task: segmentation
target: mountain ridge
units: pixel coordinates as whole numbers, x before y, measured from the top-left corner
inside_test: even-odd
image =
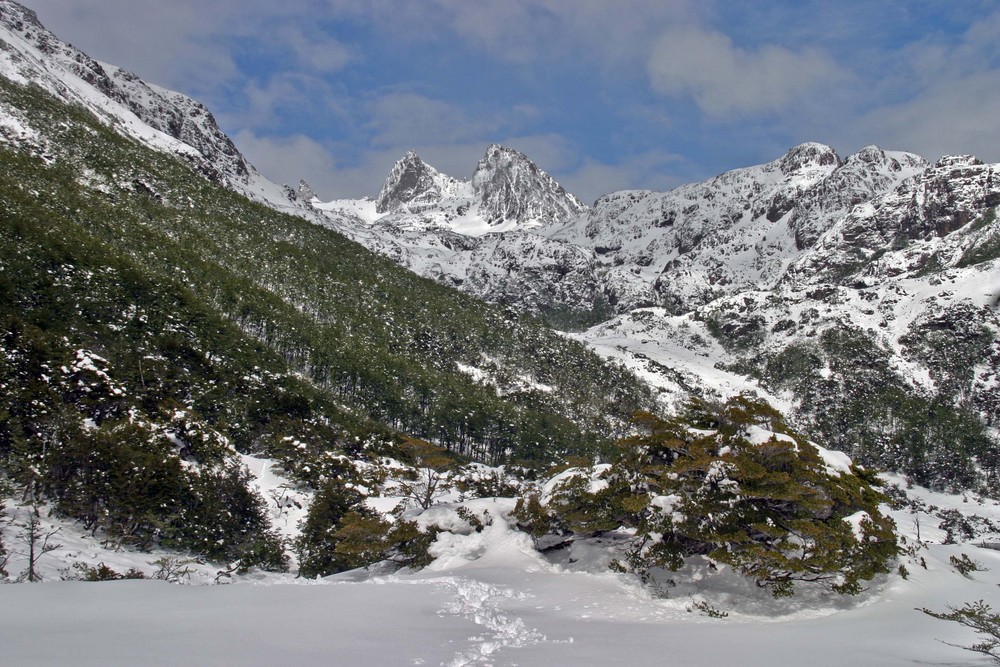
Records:
[[[840,364],[838,355],[866,341],[884,386],[976,417],[990,428],[996,423],[997,363],[990,347],[999,327],[993,316],[1000,295],[971,293],[975,275],[995,276],[1000,249],[995,212],[997,201],[994,167],[968,158],[946,158],[933,165],[916,155],[869,146],[843,159],[831,147],[812,142],[798,145],[770,163],[738,169],[666,192],[630,191],[611,193],[586,208],[520,152],[491,144],[468,182],[444,176],[413,154],[396,163],[377,200],[318,202],[309,188],[283,189],[266,181],[227,147],[201,106],[82,56],[43,30],[11,0],[2,0],[0,20],[13,37],[0,58],[5,73],[21,81],[33,75],[64,100],[82,103],[106,123],[156,149],[181,156],[204,176],[270,206],[330,227],[419,274],[494,303],[536,314],[569,329],[595,328],[577,336],[659,381],[667,404],[690,392],[757,391],[782,403],[806,423],[818,419],[822,401],[843,399],[832,393],[812,397],[811,407],[781,398],[793,383],[805,388],[812,374],[840,367],[842,391],[854,370]],[[933,351],[936,330],[963,332],[953,371]],[[6,142],[30,142],[30,122],[7,113],[2,126]],[[645,339],[675,335],[686,325],[689,348],[647,349]],[[721,355],[713,368],[669,356],[706,353]],[[132,191],[164,196],[152,182],[137,177],[128,184]],[[606,332],[614,326],[634,332],[608,349]],[[793,351],[802,357],[796,371],[781,370]],[[727,372],[735,384],[713,385],[712,373]],[[191,127],[175,121],[181,112],[196,114]],[[947,382],[926,382],[927,374],[948,372]],[[849,444],[847,437],[824,426],[820,432]],[[967,286],[949,296],[945,282]],[[468,358],[461,362],[471,368],[485,360]],[[116,183],[89,183],[112,191]],[[878,417],[892,418],[888,403]],[[144,123],[131,106],[152,119]]]

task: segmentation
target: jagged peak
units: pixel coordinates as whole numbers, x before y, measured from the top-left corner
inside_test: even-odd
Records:
[[[541,169],[522,152],[504,145],[493,143],[488,146],[484,156],[479,162],[472,178],[472,187],[480,201],[480,213],[489,224],[497,224],[506,220],[541,223],[561,221],[586,209],[585,205],[567,191],[548,174]]]
[[[894,160],[911,164],[927,164],[927,160],[918,154],[909,152],[884,149],[877,145],[871,144],[863,147],[856,152],[847,157],[843,162],[847,163],[859,161],[869,163],[874,163]]]
[[[887,152],[879,146],[872,144],[863,147],[853,154],[847,157],[847,161],[859,160],[865,162],[870,162],[879,161],[883,159],[887,156]]]
[[[841,159],[834,149],[827,145],[815,142],[806,142],[791,148],[778,162],[783,173],[788,174],[814,167],[823,166],[837,167],[842,163]]]
[[[300,179],[297,192],[300,199],[302,199],[308,202],[318,198],[314,190],[308,182],[304,179]]]
[[[0,0],[0,22],[13,26],[18,21],[24,22],[35,28],[44,29],[35,11],[12,0]]]
[[[941,167],[979,166],[984,164],[980,159],[970,154],[964,154],[960,155],[950,155],[942,156],[934,166]]]
[[[424,162],[414,150],[408,150],[393,166],[376,198],[376,212],[386,213],[402,205],[418,200],[432,200],[440,198],[441,192],[436,182],[437,170]]]
[[[533,173],[537,173],[541,171],[530,158],[522,152],[510,147],[494,143],[488,146],[483,157],[477,165],[473,178],[474,183],[476,180],[476,175],[483,171],[487,171],[509,165],[523,164],[530,169]]]
[[[492,156],[497,157],[500,155],[505,154],[521,158],[530,161],[524,153],[511,147],[496,143],[490,143],[484,155],[484,159],[488,159]]]

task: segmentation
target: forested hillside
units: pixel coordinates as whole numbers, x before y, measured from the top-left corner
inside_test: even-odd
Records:
[[[21,126],[15,143],[8,123],[0,150],[0,317],[2,321],[0,452],[21,494],[51,497],[62,512],[140,545],[157,540],[221,558],[241,557],[280,567],[282,554],[231,451],[262,453],[282,461],[300,479],[315,482],[335,473],[337,457],[395,453],[402,434],[428,439],[465,456],[487,461],[548,461],[570,453],[592,453],[619,434],[634,410],[649,404],[649,393],[632,375],[527,318],[482,303],[415,276],[329,230],[254,203],[204,178],[174,157],[149,150],[100,123],[86,110],[64,106],[40,89],[0,80],[0,109]]]

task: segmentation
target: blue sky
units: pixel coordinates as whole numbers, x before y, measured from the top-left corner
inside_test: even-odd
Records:
[[[916,152],[935,160],[943,154],[972,153],[987,161],[1000,162],[1000,0],[769,1],[616,0],[119,0],[22,0],[59,36],[100,59],[127,67],[151,82],[192,95],[206,103],[246,155],[272,180],[293,183],[305,177],[323,199],[374,195],[394,161],[411,148],[437,168],[456,177],[467,178],[491,141],[518,147],[585,201],[622,188],[666,189],[734,168],[772,160],[803,140],[828,143],[844,156],[868,144]]]

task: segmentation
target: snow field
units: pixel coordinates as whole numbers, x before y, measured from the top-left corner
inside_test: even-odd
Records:
[[[672,576],[677,584],[656,590],[607,569],[612,540],[589,540],[544,557],[533,548],[529,537],[510,528],[503,517],[514,507],[511,499],[480,499],[437,505],[417,519],[459,531],[442,533],[433,548],[434,563],[421,572],[385,575],[358,570],[315,581],[261,573],[233,579],[232,585],[169,585],[161,581],[78,582],[57,580],[58,567],[73,559],[99,560],[120,571],[156,556],[103,550],[63,524],[58,535],[64,550],[44,556],[45,584],[0,586],[0,665],[369,665],[738,665],[746,667],[802,664],[805,655],[811,665],[976,665],[975,656],[941,642],[967,644],[975,639],[969,630],[928,617],[915,609],[925,607],[938,611],[979,599],[1000,608],[1000,552],[968,544],[939,544],[945,537],[930,515],[905,509],[892,512],[902,536],[914,544],[918,527],[923,545],[900,559],[910,573],[907,580],[896,574],[873,581],[868,591],[853,599],[803,589],[795,598],[775,600],[742,578],[698,561]],[[1000,522],[1000,506],[994,501],[911,490],[911,496],[943,509],[958,509]],[[948,560],[963,553],[985,569],[962,576]],[[285,480],[259,464],[261,490],[280,487]],[[487,524],[477,533],[455,514],[462,505]],[[188,582],[211,582],[213,567],[198,564]],[[726,618],[711,618],[698,612],[696,602],[729,614]],[[14,536],[7,529],[4,541],[16,548]]]

